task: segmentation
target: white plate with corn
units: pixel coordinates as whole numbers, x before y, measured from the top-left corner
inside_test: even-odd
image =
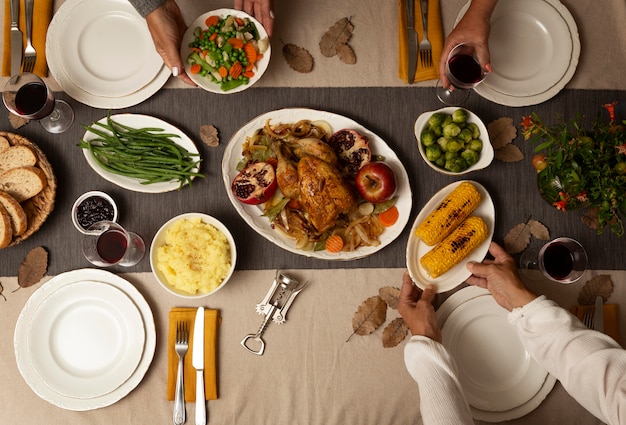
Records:
[[[434,284],[437,293],[449,291],[465,281],[471,274],[465,266],[468,261],[482,261],[487,253],[493,235],[495,224],[495,210],[493,202],[487,190],[480,184],[474,181],[465,180],[455,182],[443,188],[430,199],[415,219],[409,237],[406,253],[407,268],[412,279],[422,289],[428,284]]]

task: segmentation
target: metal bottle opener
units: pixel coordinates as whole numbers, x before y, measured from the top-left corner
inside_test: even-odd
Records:
[[[262,301],[256,306],[256,310],[260,315],[265,315],[265,319],[256,334],[247,334],[240,343],[245,349],[256,355],[262,355],[265,348],[265,342],[261,337],[272,319],[276,324],[283,324],[286,320],[286,315],[288,310],[296,297],[304,288],[308,282],[301,283],[297,280],[282,273],[277,271],[276,276],[268,292]],[[260,348],[256,349],[249,346],[251,340],[257,343]]]

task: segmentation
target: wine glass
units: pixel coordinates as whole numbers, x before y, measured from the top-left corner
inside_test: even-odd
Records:
[[[97,266],[104,267],[115,265],[130,267],[138,263],[143,258],[145,251],[145,244],[143,240],[139,235],[127,231],[117,223],[109,221],[102,221],[93,224],[88,228],[83,238],[82,246],[82,250],[85,257],[89,262]]]
[[[74,113],[71,107],[67,102],[60,100],[55,100],[53,93],[40,77],[31,73],[23,73],[11,77],[5,86],[3,94],[3,101],[7,109],[15,115],[28,119],[38,120],[44,129],[51,133],[60,133],[65,131],[72,125],[74,118]]]
[[[571,238],[565,237],[559,237],[545,244],[539,248],[533,247],[526,249],[520,257],[520,268],[523,275],[532,279],[543,276],[555,282],[569,284],[575,282],[581,278],[586,270],[587,262],[587,255],[583,246],[577,241]]]
[[[459,44],[452,49],[449,54],[446,63],[446,75],[452,86],[446,88],[441,85],[441,81],[439,80],[436,87],[438,97],[441,102],[447,105],[456,106],[463,104],[469,95],[469,89],[472,89],[484,80],[488,74],[480,65],[474,47],[464,44]]]

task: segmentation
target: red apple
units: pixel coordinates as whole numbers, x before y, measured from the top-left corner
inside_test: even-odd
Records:
[[[380,203],[388,200],[392,198],[396,190],[396,181],[394,172],[385,162],[370,162],[360,168],[356,175],[355,180],[356,187],[361,197],[365,200],[372,203]]]

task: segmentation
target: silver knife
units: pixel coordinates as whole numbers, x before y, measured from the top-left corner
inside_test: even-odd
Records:
[[[414,0],[405,0],[406,4],[407,18],[407,38],[408,60],[408,83],[413,84],[414,82],[417,63],[418,45],[418,35],[414,28],[415,16],[415,5]]]
[[[597,296],[595,302],[594,314],[593,325],[594,329],[601,332],[604,332],[604,311],[603,313],[604,300],[602,296]]]
[[[192,364],[196,371],[196,399],[195,422],[196,425],[206,425],[206,404],[204,380],[204,307],[199,307],[197,311],[194,326],[193,350],[192,355]]]
[[[16,75],[20,73],[23,51],[23,40],[22,33],[18,26],[20,10],[20,0],[11,0],[10,5],[11,25],[10,23],[11,45],[11,75]]]

